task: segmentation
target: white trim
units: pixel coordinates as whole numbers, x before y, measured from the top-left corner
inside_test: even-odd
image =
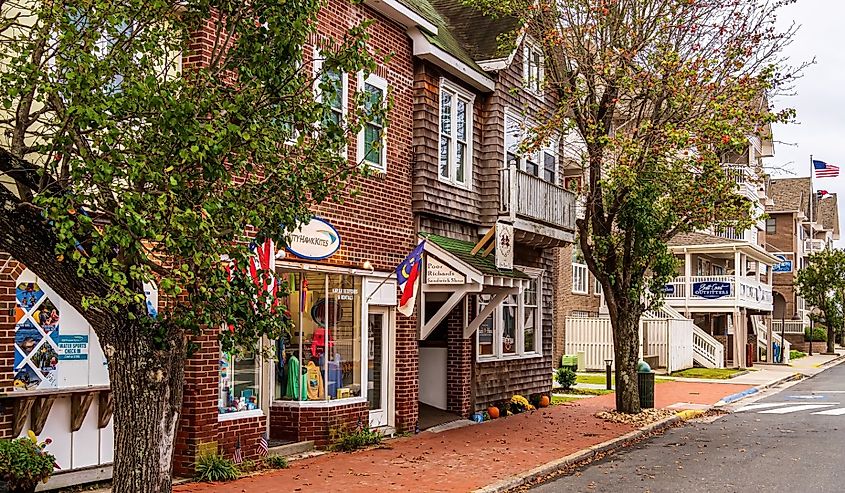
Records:
[[[337,407],[352,404],[362,403],[367,404],[368,402],[366,397],[359,396],[341,399],[321,400],[306,401],[290,400],[276,400],[271,403],[271,409],[273,406],[282,407],[311,408],[324,408]]]
[[[384,173],[387,171],[387,126],[383,120],[381,128],[381,138],[382,142],[381,157],[381,162],[377,164],[365,160],[365,134],[366,122],[357,136],[357,151],[356,158],[363,166],[365,165],[376,171]],[[381,90],[383,104],[387,102],[388,81],[372,73],[365,78],[363,72],[358,72],[358,78],[357,91],[362,92],[365,90],[365,84],[369,84]]]
[[[323,63],[324,59],[318,47],[314,47],[313,52],[312,65],[314,80],[314,86],[313,90],[316,101],[322,102],[322,95],[319,87],[322,79],[320,76],[322,71]],[[349,96],[349,87],[348,74],[345,72],[341,72],[341,93],[342,101],[341,114],[342,120],[346,120],[348,116]],[[346,156],[348,149],[348,143],[344,146],[343,155]]]
[[[218,413],[218,422],[234,421],[235,420],[246,419],[265,416],[264,410],[258,409],[254,409],[252,410],[239,411],[228,413]]]
[[[437,101],[438,107],[437,171],[439,181],[445,183],[468,190],[472,189],[473,166],[474,106],[475,95],[444,78],[440,77],[440,81]],[[440,168],[440,142],[443,136],[442,129],[442,99],[444,92],[451,96],[452,102],[450,106],[451,114],[450,142],[448,152],[448,177],[442,176]],[[464,182],[457,181],[457,150],[458,146],[457,129],[457,111],[458,101],[463,101],[465,106],[465,138],[463,142],[466,147],[464,158]]]
[[[493,92],[495,89],[495,81],[491,78],[475,69],[443,50],[431,44],[425,36],[416,28],[410,28],[407,32],[413,42],[413,55],[420,58],[431,62],[483,92]]]
[[[545,54],[541,46],[527,35],[523,40],[522,49],[523,59],[522,82],[522,86],[526,91],[539,99],[544,99],[545,59]],[[531,87],[532,83],[530,79],[529,68],[531,57],[529,56],[532,52],[536,52],[540,54],[540,62],[537,70],[538,74],[536,84],[536,89]]]
[[[418,26],[435,35],[438,35],[438,28],[422,16],[415,12],[396,0],[364,0],[364,4],[378,11],[386,17],[398,22],[406,27],[414,27]]]
[[[480,61],[477,62],[481,68],[487,71],[495,71],[505,69],[511,65],[522,43],[526,36],[525,31],[522,29],[516,40],[515,47],[508,56],[492,59]]]

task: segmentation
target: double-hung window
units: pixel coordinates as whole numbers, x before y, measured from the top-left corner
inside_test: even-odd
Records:
[[[369,167],[383,172],[387,170],[386,142],[385,123],[380,115],[373,115],[368,118],[358,136],[357,147],[357,156],[358,161]],[[387,80],[372,74],[364,78],[363,72],[358,79],[358,90],[364,92],[364,102],[367,113],[370,116],[374,109],[384,105],[387,97]]]
[[[540,295],[540,287],[542,283],[541,271],[533,271],[531,280],[522,293],[509,295],[480,326],[477,332],[477,356],[479,360],[517,357],[541,355],[542,325]],[[492,301],[493,295],[478,295],[478,312]]]
[[[464,187],[469,187],[471,174],[472,160],[473,96],[469,93],[445,81],[441,81],[440,91],[439,146],[439,174],[441,181]]]
[[[315,49],[313,63],[315,78],[315,90],[318,101],[327,103],[327,107],[322,119],[323,125],[335,125],[340,126],[344,125],[348,104],[348,75],[335,68],[324,68],[324,58],[320,51]]]
[[[542,94],[544,74],[544,57],[541,48],[536,44],[526,39],[523,48],[523,82],[526,89],[537,94]]]
[[[558,184],[559,154],[558,150],[559,142],[557,138],[551,139],[535,150],[528,152],[521,151],[520,147],[524,141],[530,137],[529,133],[534,123],[528,120],[522,121],[507,111],[505,117],[505,138],[506,166],[514,165],[522,171],[553,184]]]

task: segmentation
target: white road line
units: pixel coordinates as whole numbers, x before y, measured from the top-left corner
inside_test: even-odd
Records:
[[[808,404],[804,405],[799,405],[775,409],[771,409],[764,411],[760,411],[759,414],[786,414],[790,413],[822,408],[835,406],[833,404]]]
[[[845,415],[845,408],[839,408],[835,409],[831,409],[823,411],[813,413],[811,414],[818,415],[829,415],[834,416]]]
[[[762,403],[747,405],[737,409],[733,412],[741,412],[769,408],[789,405],[794,403],[788,402],[782,402],[778,403]]]

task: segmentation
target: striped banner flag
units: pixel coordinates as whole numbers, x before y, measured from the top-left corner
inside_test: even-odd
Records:
[[[812,161],[816,174],[816,178],[824,178],[837,177],[839,174],[839,167],[832,165],[822,161],[817,160]]]
[[[241,447],[240,437],[238,437],[237,440],[235,449],[234,453],[233,462],[236,464],[241,464],[243,461],[243,455]]]
[[[268,445],[267,434],[265,433],[259,437],[258,448],[258,452],[259,456],[264,457],[268,456]]]

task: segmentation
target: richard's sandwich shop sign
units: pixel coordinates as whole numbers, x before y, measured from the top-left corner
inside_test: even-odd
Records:
[[[308,222],[302,225],[298,228],[288,233],[287,250],[294,255],[303,259],[316,260],[324,259],[330,257],[337,252],[341,245],[341,241],[340,236],[334,226],[324,219],[315,217]]]

